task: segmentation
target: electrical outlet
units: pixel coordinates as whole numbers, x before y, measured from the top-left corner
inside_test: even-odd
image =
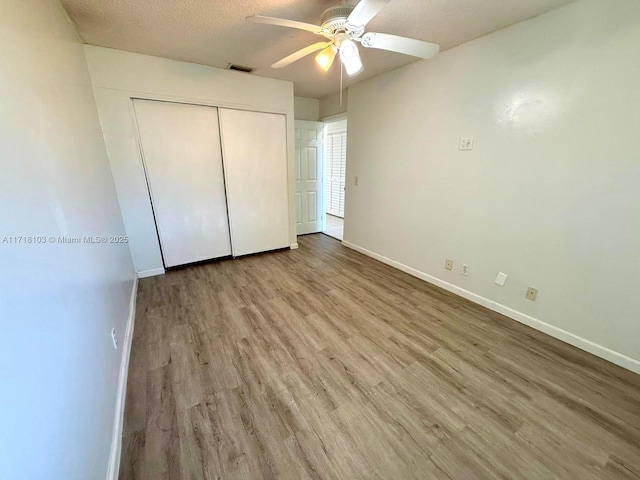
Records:
[[[494,283],[502,287],[504,286],[506,281],[508,277],[508,275],[501,272],[500,271],[497,275],[495,281],[494,279]]]
[[[445,262],[445,269],[451,271],[453,267],[453,261],[448,259]]]
[[[536,301],[538,291],[536,288],[530,287],[527,290],[525,297],[527,299],[532,301]]]
[[[357,186],[358,186],[359,182],[359,177],[357,176],[355,176],[354,181],[354,185]]]
[[[459,148],[460,151],[468,151],[473,150],[474,142],[474,141],[473,137],[460,137]]]
[[[112,340],[114,347],[114,349],[118,349],[118,340],[115,328],[112,328],[111,334]]]
[[[461,271],[462,275],[466,275],[465,276],[469,275],[469,265],[463,263]]]

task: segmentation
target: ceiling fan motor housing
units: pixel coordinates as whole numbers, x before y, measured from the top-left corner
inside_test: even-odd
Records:
[[[324,11],[321,17],[321,25],[323,29],[328,31],[335,35],[338,32],[346,30],[346,22],[347,18],[353,10],[354,6],[341,5],[337,6],[331,7]]]

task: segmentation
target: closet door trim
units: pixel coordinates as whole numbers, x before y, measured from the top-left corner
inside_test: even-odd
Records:
[[[204,99],[193,99],[182,97],[174,97],[166,95],[161,95],[151,94],[147,95],[135,92],[137,95],[128,97],[132,102],[135,100],[147,100],[168,103],[190,105],[208,107],[214,107],[224,109],[247,111],[259,113],[269,113],[287,116],[288,112],[286,109],[270,108],[265,107],[236,104],[217,100],[213,101],[208,101]]]

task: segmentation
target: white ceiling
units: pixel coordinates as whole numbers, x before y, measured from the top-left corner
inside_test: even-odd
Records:
[[[297,50],[323,39],[309,32],[267,25],[247,24],[244,17],[258,14],[292,19],[317,24],[323,11],[328,7],[340,3],[334,0],[61,0],[85,43],[224,68],[231,63],[255,67],[255,75],[294,81],[296,95],[320,98],[339,91],[339,70],[337,63],[327,75],[315,63],[312,55],[284,69],[271,69],[270,65]],[[395,34],[435,42],[447,49],[573,1],[568,0],[394,0],[369,23],[367,30]],[[345,80],[345,86],[413,62],[415,58],[379,50],[361,49],[365,71],[357,77]]]

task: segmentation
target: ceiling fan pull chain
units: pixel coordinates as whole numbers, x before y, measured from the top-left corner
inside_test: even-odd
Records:
[[[339,106],[342,107],[342,103],[343,87],[343,65],[341,61],[340,63],[341,67],[340,78],[340,89]]]
[[[339,102],[339,106],[342,107],[343,86],[343,64],[341,60],[340,63],[341,66],[340,69],[341,69],[340,76],[340,91]]]

